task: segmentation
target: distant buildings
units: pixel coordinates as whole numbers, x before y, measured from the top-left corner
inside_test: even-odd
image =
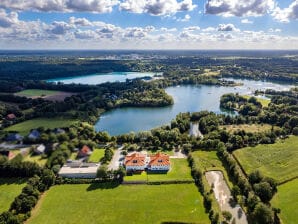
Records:
[[[38,139],[40,136],[40,132],[38,130],[34,129],[35,130],[32,130],[28,136],[29,139],[34,140]]]
[[[78,161],[71,161],[73,162],[66,163],[60,170],[58,174],[62,177],[69,178],[96,178],[97,170],[99,168],[99,164],[93,163],[85,163]]]
[[[16,118],[15,114],[11,113],[7,115],[6,118],[6,119],[11,121],[16,119]]]
[[[40,155],[44,153],[46,148],[44,144],[41,144],[39,145],[33,150],[35,154]]]
[[[170,169],[170,161],[169,156],[160,152],[154,155],[147,156],[147,155],[138,152],[125,156],[124,166],[125,164],[126,171],[132,171],[134,172],[146,170],[151,171],[169,171]]]
[[[10,142],[21,141],[23,140],[23,136],[19,135],[21,134],[15,133],[9,133],[5,139],[6,141]]]
[[[87,157],[85,156],[90,156],[92,153],[91,149],[86,145],[84,145],[79,151],[77,157],[80,158]]]

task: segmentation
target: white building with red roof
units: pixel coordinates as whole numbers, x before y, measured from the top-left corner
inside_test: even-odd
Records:
[[[147,167],[148,161],[148,157],[144,154],[137,152],[126,156],[125,159],[124,163],[127,171],[143,171]]]
[[[170,170],[170,160],[169,155],[159,152],[159,153],[150,156],[150,161],[147,167],[149,171],[166,171]]]

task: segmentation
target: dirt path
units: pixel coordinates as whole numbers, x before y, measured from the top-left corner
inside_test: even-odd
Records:
[[[216,198],[220,206],[221,211],[229,211],[235,219],[236,220],[236,224],[246,224],[248,223],[244,212],[240,206],[232,201],[231,199],[232,199],[231,193],[226,182],[223,177],[223,175],[221,171],[209,171],[205,173],[207,180],[210,186],[213,184],[214,186],[213,190]]]
[[[36,217],[40,211],[40,208],[45,197],[47,193],[47,191],[43,193],[42,193],[37,203],[31,212],[31,217],[23,223],[26,224],[30,223],[30,220],[34,219],[34,217]]]

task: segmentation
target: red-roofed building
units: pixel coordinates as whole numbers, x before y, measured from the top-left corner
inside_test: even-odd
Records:
[[[148,170],[155,171],[166,171],[170,170],[170,160],[169,155],[159,152],[159,153],[150,156],[150,161],[148,165]]]
[[[16,119],[16,118],[15,114],[11,113],[12,114],[8,114],[6,117],[7,120],[12,120]]]
[[[81,149],[80,151],[79,149],[78,156],[79,157],[85,157],[91,155],[92,153],[91,149],[86,145],[84,145]]]
[[[141,171],[146,169],[148,161],[148,157],[141,153],[137,152],[126,156],[125,159],[124,163],[127,171]]]

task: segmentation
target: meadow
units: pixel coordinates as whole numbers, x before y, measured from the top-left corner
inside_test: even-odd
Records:
[[[256,97],[257,101],[261,103],[262,105],[262,107],[268,107],[268,106],[271,101],[270,99],[266,99],[258,97]],[[244,95],[243,98],[244,96],[247,100],[248,99],[252,96],[248,95]]]
[[[10,207],[11,203],[13,202],[15,197],[17,196],[21,193],[22,189],[25,185],[25,179],[13,178],[0,178],[0,214],[5,211],[7,211]]]
[[[283,223],[286,224],[296,224],[297,222],[297,216],[298,218],[296,211],[298,207],[298,199],[297,201],[298,195],[298,179],[296,179],[281,185],[278,187],[278,191],[277,193],[272,200],[271,203],[273,206],[281,209],[280,218],[281,218]]]
[[[21,91],[15,94],[15,95],[27,97],[41,97],[55,95],[59,93],[59,91],[48,90],[36,89],[27,89],[22,91]]]
[[[287,139],[283,140],[278,140],[278,142],[274,144],[268,145],[259,145],[255,147],[248,147],[234,151],[233,153],[247,174],[251,173],[252,171],[257,170],[261,171],[264,175],[275,179],[279,183],[289,180],[298,176],[298,136],[291,136]]]
[[[68,127],[77,122],[76,120],[63,118],[37,118],[35,119],[34,119],[22,122],[11,126],[5,129],[5,131],[13,131],[18,132],[22,135],[26,135],[31,131],[29,130],[35,129],[39,127],[49,128],[50,129],[59,128]]]
[[[246,130],[244,131],[254,133],[259,132],[263,132],[270,131],[271,129],[271,125],[265,124],[241,124],[239,125],[226,125],[220,127],[223,129],[225,129],[229,132],[234,132],[240,130]]]
[[[159,224],[163,222],[181,222],[203,224],[210,223],[207,215],[204,211],[202,197],[198,191],[194,184],[162,185],[121,185],[115,188],[108,189],[106,185],[94,184],[92,185],[66,185],[54,186],[44,195],[32,214],[32,216],[27,223],[32,224],[38,224],[42,223],[53,224],[70,224],[74,223],[83,224],[107,223],[109,224],[134,223],[141,224],[146,223]]]
[[[105,151],[104,149],[94,149],[91,155],[88,160],[88,162],[97,163],[101,160],[100,159],[104,157]]]
[[[126,181],[147,181],[151,182],[168,181],[173,181],[177,180],[184,181],[192,181],[193,179],[191,175],[190,169],[188,165],[188,163],[186,159],[170,159],[171,164],[171,168],[169,172],[165,174],[154,174],[143,172],[140,174],[135,174],[131,176],[127,176],[123,179]]]

